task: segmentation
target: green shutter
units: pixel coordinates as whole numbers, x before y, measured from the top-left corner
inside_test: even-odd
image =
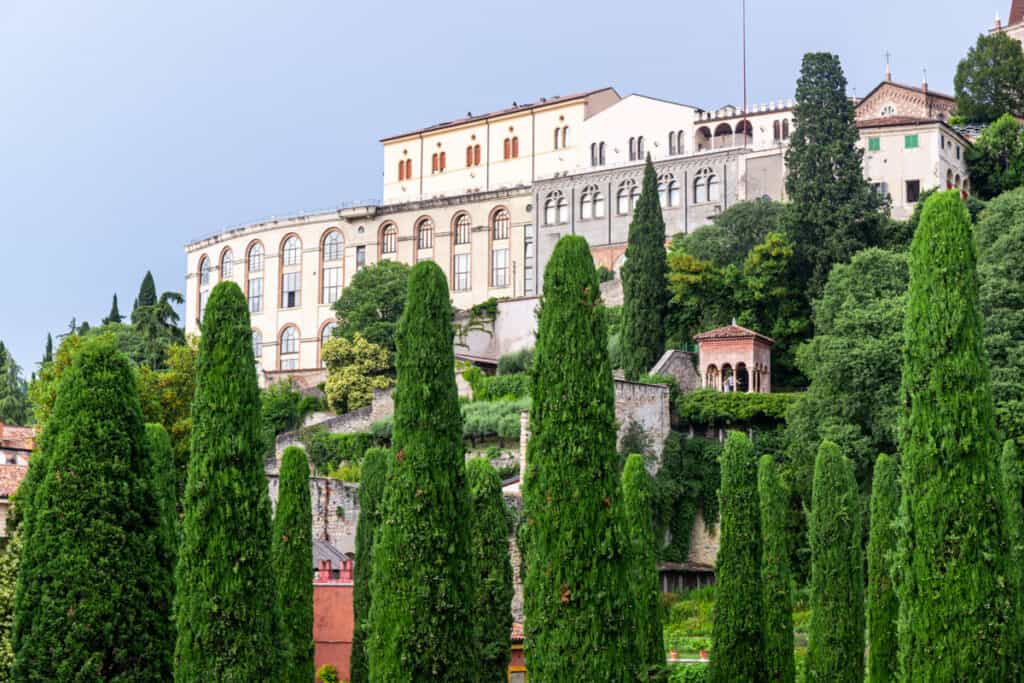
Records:
[[[918,148],[919,142],[919,138],[917,134],[912,135],[905,135],[905,149],[914,149]]]
[[[869,137],[868,142],[868,151],[880,151],[880,137]]]

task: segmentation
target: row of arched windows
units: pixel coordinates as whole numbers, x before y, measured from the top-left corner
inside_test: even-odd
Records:
[[[404,159],[398,161],[398,178],[400,182],[412,178],[412,159]]]
[[[442,150],[441,152],[432,154],[432,173],[442,172],[446,170],[446,153]]]
[[[591,160],[591,166],[603,166],[606,162],[606,146],[604,141],[592,143],[590,148]]]
[[[504,138],[503,148],[503,156],[505,160],[516,158],[519,156],[519,144],[517,136]]]
[[[466,147],[466,167],[479,166],[481,162],[481,148],[479,144],[471,145]]]
[[[277,354],[276,369],[286,371],[299,369],[301,336],[298,326],[289,323],[279,331],[277,337]],[[337,325],[334,321],[328,321],[321,326],[318,341],[318,362],[322,367],[322,360],[319,360],[323,347],[331,337]],[[261,365],[264,342],[262,332],[255,327],[252,331],[252,350],[257,367]]]
[[[598,185],[588,185],[581,190],[579,200],[579,220],[602,218],[606,216],[606,205],[605,198]],[[640,197],[641,189],[636,179],[627,179],[619,183],[615,196],[615,209],[617,215],[627,215],[632,213]],[[567,223],[569,204],[562,191],[553,191],[545,197],[543,220],[545,225],[555,225]],[[657,190],[661,208],[671,208],[681,205],[680,184],[670,172],[659,176]],[[718,183],[717,178],[710,169],[702,169],[695,176],[695,201],[712,201],[718,199]],[[712,200],[707,199],[709,191],[714,195]]]
[[[629,161],[644,160],[644,136],[629,137]]]
[[[678,131],[673,131],[669,133],[669,155],[680,155],[684,154],[684,131],[680,130]]]

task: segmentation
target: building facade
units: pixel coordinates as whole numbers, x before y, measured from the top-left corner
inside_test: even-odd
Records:
[[[1002,31],[1011,37],[1019,41],[1024,42],[1024,0],[1012,0],[1007,22],[1004,26],[999,17],[997,16],[992,32]]]

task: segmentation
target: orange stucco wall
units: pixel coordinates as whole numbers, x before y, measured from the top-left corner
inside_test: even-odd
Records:
[[[336,583],[332,584],[314,584],[313,598],[314,606],[314,616],[313,633],[315,645],[315,664],[317,671],[322,665],[329,664],[335,666],[341,680],[349,680],[354,621],[353,612],[353,588],[351,583]]]

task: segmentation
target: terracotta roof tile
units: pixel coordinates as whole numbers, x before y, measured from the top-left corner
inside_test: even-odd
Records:
[[[513,623],[511,631],[511,642],[516,643],[520,643],[524,642],[524,633],[523,624],[517,622]]]
[[[24,478],[28,470],[28,466],[18,465],[2,464],[0,467],[0,497],[4,497],[9,498],[13,495]]]
[[[0,448],[15,450],[34,451],[36,431],[34,427],[17,427],[0,424]]]
[[[1008,23],[1008,25],[1013,25],[1024,21],[1024,0],[1013,0],[1011,6]]]
[[[698,342],[705,341],[732,339],[740,339],[755,338],[760,339],[770,344],[775,343],[772,339],[749,329],[735,324],[731,324],[723,327],[704,332],[695,336],[694,340]]]

